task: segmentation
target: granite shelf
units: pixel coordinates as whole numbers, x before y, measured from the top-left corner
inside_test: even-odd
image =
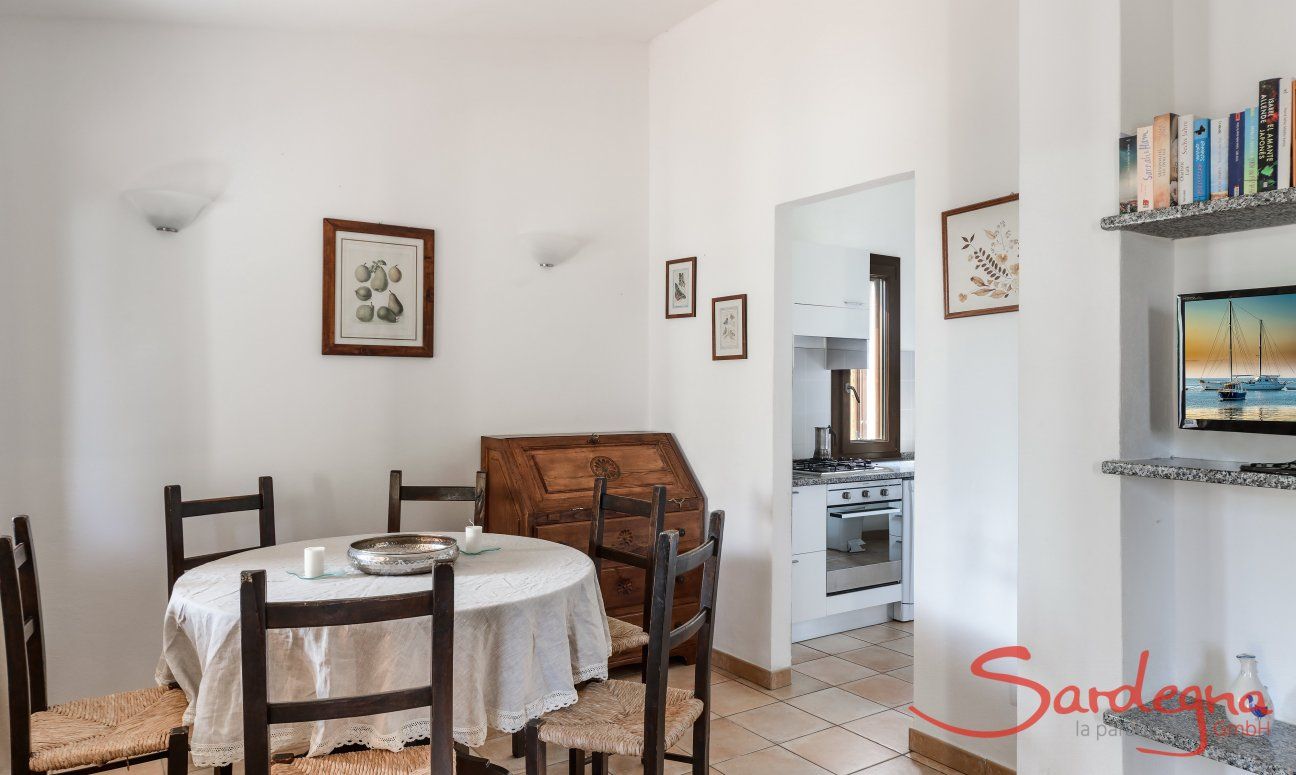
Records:
[[[1287,490],[1296,490],[1296,476],[1244,472],[1239,469],[1242,463],[1174,457],[1137,460],[1106,460],[1101,465],[1101,471],[1107,474],[1178,481],[1210,483]]]
[[[1276,720],[1267,736],[1249,736],[1238,734],[1217,734],[1222,730],[1233,731],[1221,708],[1213,705],[1207,717],[1207,744],[1202,756],[1246,771],[1263,775],[1296,775],[1296,726]],[[1191,712],[1161,713],[1151,708],[1146,711],[1135,708],[1121,713],[1106,711],[1103,717],[1104,724],[1120,731],[1185,751],[1196,751],[1200,741],[1195,714]]]
[[[1129,231],[1171,239],[1197,237],[1292,224],[1296,224],[1296,187],[1234,198],[1192,203],[1164,209],[1114,215],[1103,218],[1100,223],[1101,229],[1109,231]]]

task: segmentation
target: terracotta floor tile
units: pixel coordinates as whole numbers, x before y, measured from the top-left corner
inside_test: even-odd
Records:
[[[643,775],[643,765],[639,759],[625,756],[613,756],[609,758],[608,769],[611,775]],[[666,760],[663,769],[664,775],[684,775],[691,771],[691,764]],[[592,763],[586,766],[586,772],[592,772]],[[546,775],[553,775],[551,769]]]
[[[793,670],[791,674],[791,682],[789,686],[771,690],[743,680],[742,683],[763,693],[780,700],[786,700],[826,688],[830,685],[797,671]]]
[[[887,710],[887,707],[835,687],[790,699],[787,703],[834,724],[842,724]]]
[[[887,671],[887,674],[913,684],[914,676],[914,666],[910,665],[896,670]]]
[[[504,735],[488,739],[482,746],[471,750],[473,754],[489,759],[493,763],[505,768],[511,773],[525,773],[525,757],[512,758],[511,753],[511,735]],[[547,764],[564,763],[568,760],[569,750],[560,746],[548,745],[546,751]]]
[[[900,756],[863,771],[860,775],[940,775],[939,771],[930,768],[913,759],[904,756]]]
[[[797,665],[792,669],[831,685],[839,685],[873,675],[875,671],[834,656],[831,656]]]
[[[785,703],[778,703],[735,715],[729,718],[736,724],[766,739],[776,743],[804,736],[831,727],[829,723],[820,718]]]
[[[913,634],[915,622],[913,621],[904,622],[898,621],[892,621],[885,626],[887,626],[896,629],[902,630]]]
[[[775,746],[767,749],[719,763],[715,768],[725,775],[829,775],[827,771],[783,748]]]
[[[728,681],[715,685],[711,689],[711,711],[719,716],[728,716],[777,702],[774,698],[747,686],[738,681]]]
[[[912,657],[894,650],[888,647],[874,645],[838,654],[840,658],[857,663],[878,672],[886,672],[907,666],[913,663]]]
[[[800,644],[831,655],[856,649],[860,647],[858,640],[846,634],[835,634],[804,641]]]
[[[886,642],[882,644],[887,648],[893,650],[906,654],[912,657],[913,653],[913,636],[906,637]]]
[[[909,636],[908,632],[892,628],[885,624],[880,624],[850,631],[845,634],[853,638],[876,644],[894,640]]]
[[[909,730],[914,719],[902,713],[891,710],[882,712],[858,719],[841,725],[846,729],[887,747],[900,753],[908,753]]]
[[[827,654],[805,645],[798,643],[793,643],[791,649],[792,665],[800,664],[799,663],[821,658]]]
[[[911,704],[913,697],[913,685],[888,675],[876,675],[843,685],[842,689],[890,707]]]
[[[774,743],[734,723],[728,719],[721,719],[712,722],[710,726],[710,761],[711,765],[773,746]],[[673,750],[686,754],[692,754],[692,734],[687,734]]]
[[[669,668],[668,683],[671,687],[690,689],[694,687],[695,665],[674,664]],[[712,670],[710,684],[714,685],[732,680]],[[632,678],[623,680],[631,680],[638,682],[641,678],[637,671]]]
[[[894,751],[839,727],[832,728],[784,743],[783,747],[836,775],[847,775],[880,763],[896,756]]]

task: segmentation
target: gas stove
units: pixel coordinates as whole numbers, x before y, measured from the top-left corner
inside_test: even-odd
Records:
[[[836,458],[834,459],[806,459],[793,461],[793,472],[802,475],[826,477],[849,475],[876,468],[875,464],[869,460],[854,458]]]

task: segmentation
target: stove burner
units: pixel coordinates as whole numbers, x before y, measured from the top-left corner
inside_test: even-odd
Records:
[[[851,473],[875,468],[875,464],[869,460],[853,458],[841,458],[839,459],[806,459],[793,461],[793,471],[800,473],[823,475]]]

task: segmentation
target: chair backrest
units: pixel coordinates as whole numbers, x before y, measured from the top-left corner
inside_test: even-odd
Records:
[[[12,773],[27,773],[30,754],[30,714],[47,709],[46,676],[43,630],[35,554],[28,516],[19,516],[13,520],[15,537],[0,536],[0,610],[6,659],[6,673],[8,689],[11,768]]]
[[[665,717],[668,683],[669,659],[672,650],[697,635],[694,696],[704,704],[703,712],[693,727],[693,762],[709,762],[707,747],[710,707],[710,676],[717,586],[725,515],[723,511],[711,512],[706,542],[682,555],[678,550],[679,535],[676,531],[664,531],[657,536],[656,563],[653,578],[652,611],[650,618],[646,682],[644,772],[661,775],[665,756]],[[700,568],[704,569],[698,612],[686,622],[672,629],[672,611],[676,577]]]
[[[195,517],[230,513],[254,511],[259,512],[259,547],[275,546],[275,519],[272,477],[264,476],[258,479],[258,490],[257,494],[187,501],[182,500],[181,485],[171,485],[164,488],[168,586],[168,597],[179,577],[186,571],[212,561],[257,547],[247,547],[186,558],[184,547],[184,520]]]
[[[644,591],[644,629],[648,626],[648,617],[652,600],[652,578],[656,548],[656,538],[665,528],[666,486],[658,485],[653,487],[650,502],[607,493],[607,479],[599,476],[594,482],[593,501],[593,512],[590,526],[589,555],[594,563],[596,576],[601,572],[604,559],[640,568],[645,572]],[[616,548],[605,543],[606,511],[649,519],[649,537],[645,556]]]
[[[271,766],[270,725],[368,716],[430,706],[430,775],[451,775],[453,766],[453,706],[454,570],[451,564],[439,564],[433,570],[433,589],[425,592],[321,602],[268,603],[266,599],[266,571],[244,571],[241,575],[241,619],[243,718],[246,775],[268,775]],[[431,615],[430,684],[368,695],[270,703],[267,698],[267,632],[278,629],[358,625]]]
[[[401,470],[392,470],[390,474],[388,515],[387,529],[389,533],[402,532],[401,523],[402,501],[464,502],[474,502],[474,508],[471,525],[483,526],[486,486],[486,475],[484,471],[477,471],[474,486],[403,486]]]

